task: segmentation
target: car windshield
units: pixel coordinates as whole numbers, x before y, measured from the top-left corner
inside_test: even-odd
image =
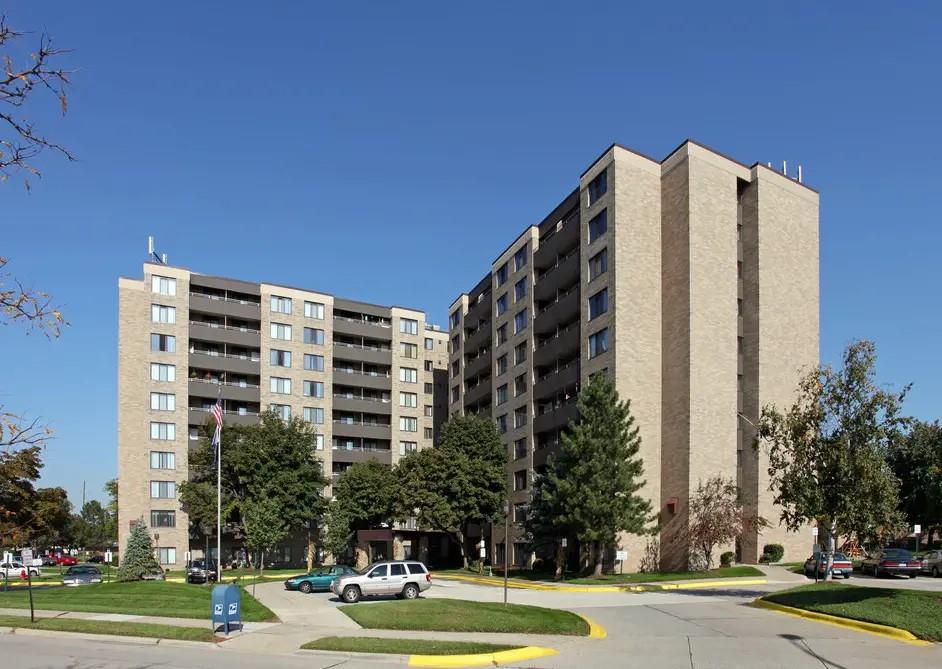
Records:
[[[833,558],[834,560],[843,561],[849,561],[847,557],[842,553],[834,553]]]
[[[913,556],[911,552],[906,550],[900,549],[888,549],[883,551],[883,556],[898,559],[912,559]]]

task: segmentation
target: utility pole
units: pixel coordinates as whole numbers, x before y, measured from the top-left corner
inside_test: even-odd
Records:
[[[86,502],[86,482],[87,481],[83,480],[82,495],[82,507],[83,509]]]

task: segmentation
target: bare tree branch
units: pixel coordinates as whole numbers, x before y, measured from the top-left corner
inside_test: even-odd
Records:
[[[29,420],[24,416],[3,410],[4,406],[0,404],[0,449],[7,451],[18,448],[44,447],[47,441],[52,438],[52,429],[42,423],[40,418]]]
[[[7,258],[0,257],[0,325],[5,325],[9,322],[25,321],[29,330],[38,330],[48,338],[58,338],[61,333],[61,327],[68,325],[59,309],[53,305],[51,296],[44,292],[26,288],[7,272],[2,270],[8,262]]]

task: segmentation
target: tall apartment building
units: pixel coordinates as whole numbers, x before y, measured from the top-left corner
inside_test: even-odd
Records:
[[[818,195],[814,190],[762,164],[745,165],[688,140],[659,162],[616,144],[608,149],[580,176],[579,185],[541,223],[527,227],[494,261],[478,284],[458,298],[449,308],[449,412],[491,415],[495,420],[511,455],[507,471],[513,511],[512,563],[523,564],[528,558],[520,529],[533,480],[559,446],[561,432],[576,415],[576,396],[589,377],[602,371],[613,377],[621,397],[629,400],[640,431],[646,483],[642,494],[649,499],[661,525],[661,561],[664,568],[684,567],[688,555],[678,532],[686,524],[688,500],[700,481],[717,474],[737,480],[749,509],[772,522],[773,527],[745,538],[737,548],[741,561],[756,562],[763,543],[781,543],[796,560],[807,552],[810,537],[785,532],[768,488],[767,457],[752,447],[761,406],[792,401],[801,369],[819,362]],[[620,543],[629,553],[628,568],[637,568],[646,540],[624,535]],[[495,559],[503,561],[503,531],[489,538]]]
[[[260,412],[271,408],[285,417],[298,416],[315,425],[317,453],[327,474],[336,477],[353,463],[374,459],[393,466],[403,454],[431,446],[446,416],[447,334],[427,323],[424,312],[396,306],[376,306],[309,290],[209,276],[164,264],[145,262],[142,279],[119,279],[118,475],[119,479],[119,545],[123,547],[132,525],[142,517],[154,536],[162,564],[180,568],[190,547],[189,524],[177,501],[177,485],[188,478],[188,452],[220,393],[227,423],[255,423]],[[284,562],[302,562],[300,554],[281,556]],[[202,554],[201,546],[193,545],[194,554]],[[228,559],[224,536],[223,560]]]

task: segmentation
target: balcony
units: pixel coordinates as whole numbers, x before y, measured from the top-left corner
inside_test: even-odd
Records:
[[[464,393],[464,399],[465,405],[474,405],[480,403],[482,399],[489,398],[491,391],[491,381],[489,377],[483,382],[478,384]]]
[[[334,382],[342,385],[383,390],[391,390],[391,378],[389,374],[383,374],[371,372],[364,372],[334,367],[333,372]]]
[[[537,279],[534,289],[534,299],[539,300],[552,299],[557,290],[565,286],[570,286],[578,281],[580,273],[580,257],[579,248],[577,247],[561,258]]]
[[[533,352],[534,367],[544,367],[552,364],[561,359],[567,359],[578,355],[580,350],[580,321],[575,321],[568,326],[554,335],[551,339],[546,341]]]
[[[231,424],[244,425],[257,423],[259,418],[258,412],[252,411],[241,412],[228,410],[224,412],[224,424]],[[190,407],[188,411],[188,421],[190,425],[202,425],[208,421],[212,421],[211,409]]]
[[[558,296],[551,302],[543,307],[538,313],[534,322],[534,331],[540,334],[553,332],[559,324],[578,319],[580,314],[580,295],[579,284],[576,283],[564,293]]]
[[[568,217],[560,229],[542,240],[534,253],[533,264],[539,271],[555,264],[556,259],[567,254],[572,248],[579,249],[579,224],[578,215]]]
[[[473,305],[469,305],[469,309],[467,313],[464,317],[464,322],[468,324],[475,324],[482,320],[488,320],[490,315],[491,303],[491,294],[489,290],[483,299]]]
[[[356,319],[334,314],[334,331],[337,333],[383,340],[383,341],[392,341],[392,332],[391,325],[384,323],[362,319]]]
[[[566,427],[570,421],[578,418],[578,412],[574,397],[573,400],[563,405],[548,412],[536,416],[533,421],[533,430],[535,434],[552,430],[562,429]]]
[[[232,354],[213,354],[196,349],[188,355],[188,367],[216,370],[240,374],[258,376],[260,372],[260,357],[245,356]]]
[[[557,442],[552,445],[541,448],[535,449],[533,453],[533,468],[536,469],[546,465],[550,457],[555,457],[558,455],[560,448],[560,444]]]
[[[381,364],[390,365],[392,358],[391,349],[364,345],[341,342],[333,341],[335,359],[345,359],[374,364]]]
[[[391,402],[388,400],[384,401],[377,399],[353,397],[335,394],[333,397],[333,408],[338,411],[342,411],[358,413],[369,413],[387,415],[391,414]]]
[[[381,424],[356,422],[351,422],[339,420],[333,420],[333,437],[339,437],[390,440],[391,432],[391,424]]]
[[[391,465],[391,449],[355,447],[351,449],[340,447],[335,447],[332,451],[332,458],[333,462],[347,462],[351,463],[364,462],[371,460],[375,460],[383,464]]]
[[[189,306],[190,310],[198,311],[250,320],[260,320],[260,303],[246,300],[242,300],[190,291],[189,296]]]
[[[214,398],[220,396],[225,400],[231,400],[241,402],[260,402],[260,385],[247,383],[225,382],[212,381],[199,378],[189,378],[188,394],[193,397]]]
[[[580,378],[578,357],[557,370],[551,371],[538,378],[534,386],[532,395],[537,400],[552,396],[560,392],[569,387],[577,386]]]
[[[490,368],[492,357],[490,350],[488,352],[479,356],[466,364],[464,371],[464,378],[469,379],[473,378],[479,375],[483,372],[487,372]]]
[[[236,327],[227,325],[216,325],[204,322],[190,320],[189,325],[189,339],[202,340],[225,343],[248,348],[256,348],[260,346],[260,333],[258,329]]]
[[[490,347],[492,336],[490,320],[480,326],[477,330],[465,336],[464,347],[464,351],[475,351],[485,346]]]

